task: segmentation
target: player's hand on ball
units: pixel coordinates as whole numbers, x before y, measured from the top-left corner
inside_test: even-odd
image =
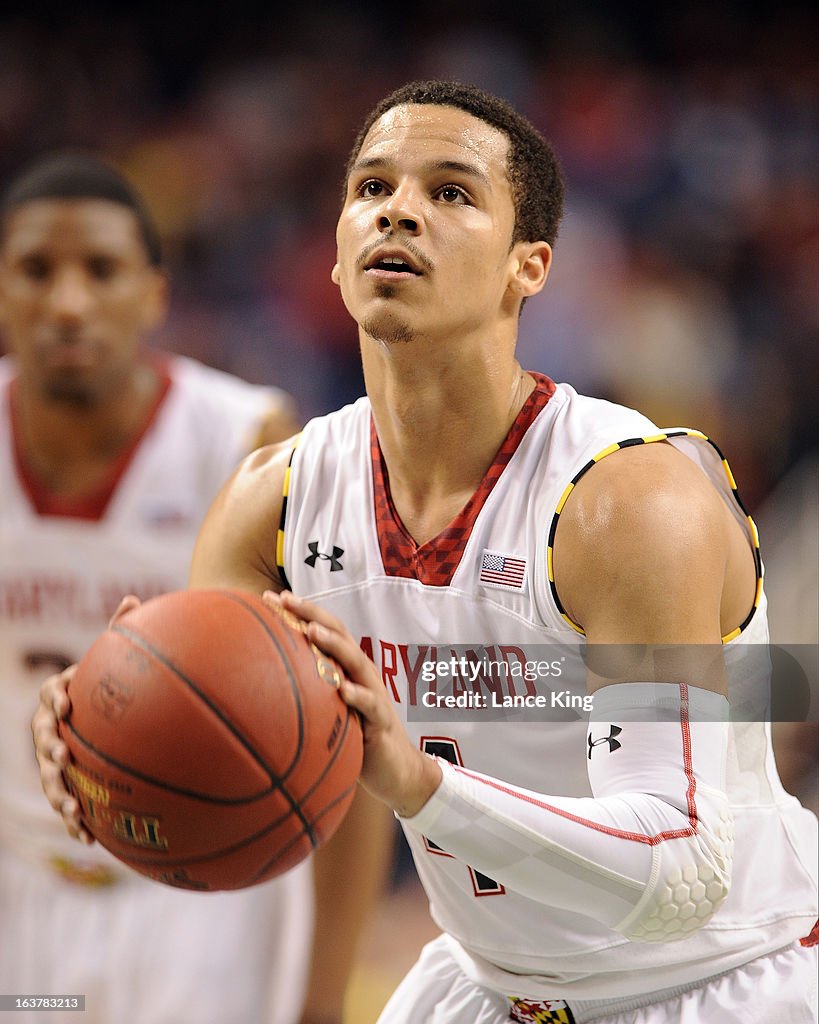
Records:
[[[65,826],[70,835],[87,844],[93,843],[93,838],[83,826],[78,802],[67,790],[62,773],[69,760],[68,748],[58,735],[58,720],[66,716],[70,708],[70,702],[67,692],[68,683],[76,671],[76,665],[72,665],[63,671],[47,678],[40,688],[39,702],[32,719],[31,728],[43,791],[54,810],[61,814]]]
[[[271,608],[280,606],[306,623],[307,636],[318,647],[337,661],[348,677],[340,686],[341,696],[348,705],[358,711],[362,720],[364,739],[364,761],[360,780],[367,790],[405,818],[417,814],[441,782],[441,771],[437,763],[414,746],[409,739],[371,660],[367,657],[341,621],[314,604],[285,591],[280,594],[265,594],[265,600]]]
[[[72,665],[63,671],[47,678],[40,687],[39,704],[33,716],[31,725],[36,757],[38,762],[42,788],[50,804],[62,817],[66,828],[70,835],[89,845],[94,842],[93,836],[83,827],[78,800],[70,794],[65,785],[63,771],[69,761],[69,752],[58,731],[58,721],[69,715],[70,701],[67,691],[68,685],[78,666]],[[127,612],[139,606],[140,602],[137,597],[130,595],[123,598],[111,619],[111,623]]]

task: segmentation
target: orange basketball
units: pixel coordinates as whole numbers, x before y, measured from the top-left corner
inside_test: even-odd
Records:
[[[356,713],[348,708],[338,693],[342,669],[309,642],[296,621],[267,609],[259,598],[234,589],[177,591],[153,599],[118,619],[88,650],[69,685],[71,712],[59,729],[72,754],[65,781],[79,801],[88,829],[108,851],[137,871],[167,885],[202,891],[245,888],[269,879],[294,866],[335,832],[352,801],[362,761],[362,733]]]

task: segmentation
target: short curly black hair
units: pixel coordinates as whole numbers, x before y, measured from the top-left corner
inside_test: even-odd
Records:
[[[150,264],[158,267],[162,262],[161,244],[157,228],[140,196],[120,172],[100,157],[85,152],[59,151],[39,158],[22,170],[10,184],[0,199],[0,228],[13,209],[30,202],[42,199],[102,199],[112,201],[129,209],[135,216]]]
[[[394,107],[407,104],[426,104],[455,107],[466,112],[501,132],[509,141],[508,173],[515,210],[515,224],[512,243],[542,241],[554,244],[562,217],[565,186],[561,166],[552,148],[535,127],[506,101],[473,85],[455,81],[429,80],[409,82],[383,98],[366,117],[355,139],[345,172],[345,185],[368,132],[375,122]]]

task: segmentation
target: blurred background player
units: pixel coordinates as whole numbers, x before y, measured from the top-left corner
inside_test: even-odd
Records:
[[[148,349],[144,340],[165,317],[168,286],[155,227],[138,195],[114,168],[92,156],[58,152],[26,169],[9,188],[0,208],[0,328],[9,353],[0,360],[0,811],[0,993],[85,993],[84,1024],[292,1024],[299,1020],[311,939],[312,872],[308,863],[261,887],[236,893],[197,896],[149,882],[124,868],[99,846],[85,847],[68,838],[43,798],[30,749],[29,722],[42,678],[79,660],[127,592],[147,598],[185,586],[194,536],[214,493],[242,456],[258,444],[282,440],[298,430],[295,400],[282,390],[251,384],[187,358]],[[357,926],[340,914],[350,946]]]

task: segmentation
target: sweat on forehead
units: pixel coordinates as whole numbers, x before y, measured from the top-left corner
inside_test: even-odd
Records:
[[[508,139],[494,128],[455,108],[407,105],[391,109],[372,125],[351,168],[357,171],[375,169],[398,158],[430,166],[434,169],[449,170],[481,178],[488,184],[492,162],[507,179]]]

